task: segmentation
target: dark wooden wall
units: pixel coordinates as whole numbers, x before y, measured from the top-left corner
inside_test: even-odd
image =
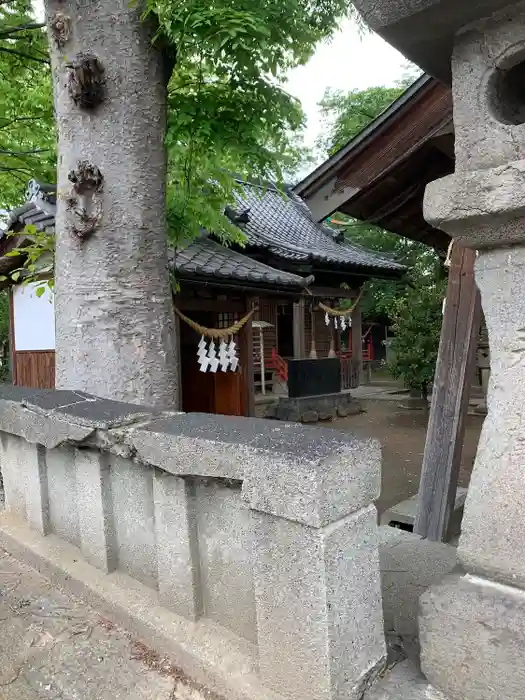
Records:
[[[55,350],[29,351],[15,351],[13,354],[13,384],[20,386],[44,389],[55,388]]]

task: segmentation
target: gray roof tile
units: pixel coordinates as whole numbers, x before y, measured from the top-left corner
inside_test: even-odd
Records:
[[[335,232],[327,226],[315,222],[306,204],[290,190],[285,193],[272,186],[263,187],[239,181],[242,190],[236,193],[236,209],[240,211],[249,210],[249,221],[241,227],[247,237],[247,250],[264,249],[283,259],[301,262],[309,261],[351,271],[357,268],[372,274],[400,274],[405,270],[404,266],[379,254],[344,241],[340,243],[335,240]],[[252,258],[248,255],[223,246],[204,236],[195,241],[186,248],[175,253],[172,261],[177,272],[219,279],[230,279],[255,283],[299,288],[307,285],[307,280],[297,275],[271,267]],[[24,224],[32,223],[42,230],[52,231],[54,227],[54,203],[36,198],[12,211],[7,223],[11,227],[17,222]]]
[[[231,279],[241,281],[248,281],[255,284],[270,284],[270,285],[300,288],[305,286],[312,279],[306,279],[294,274],[276,269],[232,249],[225,247],[203,235],[183,250],[178,250],[174,253],[173,262],[176,271],[181,275],[189,274],[218,279]]]
[[[249,222],[242,227],[248,239],[248,246],[267,249],[277,256],[290,260],[319,262],[339,267],[354,268],[366,268],[370,270],[396,272],[401,273],[405,270],[404,266],[380,254],[345,241],[339,244],[334,238],[335,232],[327,226],[317,223],[313,218],[307,206],[296,194],[289,190],[285,193],[270,185],[265,187],[239,181],[242,190],[236,193],[236,211],[249,210]]]
[[[300,289],[310,282],[312,278],[306,278],[284,271],[278,270],[215,242],[206,236],[202,236],[184,249],[172,253],[172,269],[181,276],[192,275],[223,280],[229,279],[259,285],[263,284],[273,286]],[[12,211],[8,221],[10,227],[19,222],[24,225],[33,223],[39,230],[54,231],[54,212],[41,210],[39,201],[31,201]],[[50,205],[46,204],[46,209],[50,209]]]

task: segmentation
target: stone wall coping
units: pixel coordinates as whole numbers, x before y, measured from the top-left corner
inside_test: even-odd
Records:
[[[320,440],[319,428],[268,421],[262,419],[157,411],[145,407],[97,398],[81,392],[25,389],[0,384],[0,431],[19,436],[30,442],[52,449],[65,444],[102,449],[179,476],[210,477],[243,481],[243,496],[251,508],[319,528],[369,505],[380,494],[380,446],[377,441],[361,439],[335,429],[324,429]]]

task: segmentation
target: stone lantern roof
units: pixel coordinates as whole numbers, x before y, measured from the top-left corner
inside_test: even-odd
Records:
[[[482,17],[486,17],[510,4],[508,0],[477,0],[473,3],[462,0],[381,0],[355,0],[354,5],[368,25],[388,42],[429,74],[449,84],[451,80],[450,60],[452,52],[454,35],[464,26]]]

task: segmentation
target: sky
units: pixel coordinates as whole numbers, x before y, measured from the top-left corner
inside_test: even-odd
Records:
[[[357,25],[351,20],[346,20],[330,43],[321,43],[308,63],[290,72],[286,89],[301,101],[307,120],[305,136],[306,145],[313,145],[322,128],[319,110],[317,106],[327,87],[348,91],[352,89],[362,89],[379,86],[393,86],[408,70],[408,62],[402,55],[390,46],[376,34],[359,32]]]

